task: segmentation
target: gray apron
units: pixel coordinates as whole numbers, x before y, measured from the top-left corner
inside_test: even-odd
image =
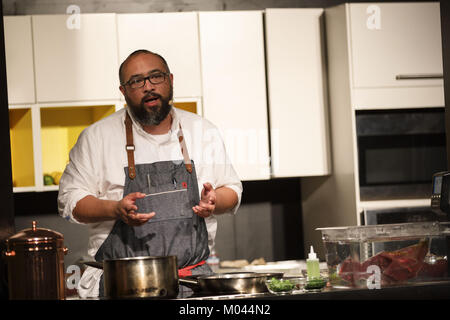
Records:
[[[134,146],[132,140],[132,123],[127,111],[126,116],[128,167],[124,168],[126,176],[125,180],[124,195],[135,192],[141,192],[146,194],[146,198],[136,199],[137,213],[156,212],[155,216],[143,225],[134,227],[128,225],[119,219],[115,223],[110,233],[95,255],[95,261],[118,258],[148,256],[163,256],[176,255],[179,269],[195,265],[207,259],[209,255],[208,235],[204,219],[193,213],[192,207],[199,203],[199,191],[194,163],[189,160],[180,125],[178,136],[184,159],[179,161],[164,161],[152,163],[134,165]],[[192,274],[210,274],[213,272],[206,263],[192,269]],[[187,296],[193,292],[187,287],[180,285],[180,297]],[[104,296],[103,275],[101,276],[99,296]]]

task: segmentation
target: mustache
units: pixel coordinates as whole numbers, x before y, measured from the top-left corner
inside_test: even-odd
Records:
[[[141,102],[143,102],[148,99],[151,98],[160,98],[162,101],[161,96],[162,95],[155,93],[149,93],[145,95],[141,100]]]

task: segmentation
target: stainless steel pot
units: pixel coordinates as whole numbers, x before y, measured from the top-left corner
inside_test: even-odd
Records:
[[[7,262],[9,295],[9,299],[65,299],[64,255],[69,251],[64,246],[64,239],[62,234],[49,229],[37,228],[36,221],[32,221],[32,228],[25,229],[7,239],[5,256]]]
[[[107,298],[117,299],[140,298],[176,298],[179,290],[178,281],[177,256],[171,256],[158,257],[154,256],[149,256],[147,257],[134,257],[105,260],[102,263],[98,262],[83,262],[84,264],[103,269],[105,294]]]
[[[232,294],[241,293],[239,294],[251,293],[249,294],[268,292],[265,281],[274,277],[280,279],[283,275],[283,273],[261,273],[244,272],[240,273],[227,273],[211,275],[198,276],[192,279],[186,278],[181,278],[178,282],[192,288],[195,291],[204,294]]]

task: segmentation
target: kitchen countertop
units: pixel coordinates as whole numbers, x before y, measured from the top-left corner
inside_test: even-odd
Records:
[[[356,288],[341,288],[325,287],[321,292],[296,291],[288,295],[275,295],[268,293],[251,296],[236,295],[235,299],[256,299],[287,300],[304,300],[355,299],[362,300],[371,299],[450,299],[450,278],[439,281],[435,281],[411,283],[378,289]],[[284,272],[284,276],[306,276],[306,260],[290,260],[288,261],[270,262],[264,265],[249,265],[242,268],[231,269],[227,268],[218,268],[214,271],[218,273],[233,272],[243,272],[247,271],[256,272]],[[323,277],[328,277],[328,271],[326,262],[320,262],[320,272]]]
[[[177,301],[206,300],[219,300],[223,301],[230,300],[393,300],[399,299],[402,300],[435,300],[450,299],[450,279],[447,280],[400,285],[396,286],[377,289],[345,288],[345,289],[327,287],[319,292],[310,292],[302,290],[295,291],[291,294],[283,295],[275,295],[270,293],[248,294],[237,294],[197,297],[191,297],[180,299],[172,299]],[[101,300],[96,298],[83,299],[77,296],[69,296],[65,300]]]
[[[242,267],[236,268],[222,268],[219,266],[212,266],[212,270],[216,273],[244,272],[260,272],[264,273],[269,272],[282,272],[286,276],[306,276],[306,260],[283,260],[285,261],[268,262],[264,264],[258,265],[252,265],[250,264]],[[320,262],[319,265],[321,274],[327,275],[328,271],[326,262]]]
[[[377,289],[358,289],[360,288],[344,289],[326,288],[320,292],[314,292],[310,293],[306,292],[301,292],[296,294],[281,296],[273,296],[275,295],[259,297],[262,299],[300,300],[354,300],[373,300],[410,299],[430,300],[437,299],[450,299],[450,280],[446,280],[444,281],[436,281],[402,285]]]
[[[243,299],[274,300],[348,300],[356,299],[358,300],[401,299],[450,299],[450,278],[437,281],[411,283],[378,289],[354,288],[335,288],[328,286],[319,292],[310,292],[303,290],[299,290],[287,295],[275,295],[270,293],[246,294],[235,294],[208,296],[193,296],[178,300],[239,300]],[[287,261],[270,262],[263,265],[249,265],[238,268],[219,268],[219,266],[213,267],[213,271],[217,273],[248,272],[283,272],[285,276],[295,276],[306,277],[306,264],[305,260],[289,260]],[[326,263],[322,262],[320,266],[321,275],[326,278],[328,274]],[[68,296],[66,300],[82,300],[74,291],[72,296]]]

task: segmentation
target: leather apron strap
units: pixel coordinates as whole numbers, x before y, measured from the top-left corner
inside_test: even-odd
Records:
[[[127,110],[126,113],[125,125],[126,131],[126,147],[128,162],[128,170],[130,179],[134,179],[136,176],[134,156],[135,147],[134,144],[133,139],[132,120]],[[182,130],[181,124],[179,124],[178,139],[183,157],[186,170],[190,173],[192,173],[192,166],[190,158],[187,149],[185,141]]]
[[[131,117],[129,115],[127,110],[126,113],[125,125],[126,129],[126,149],[128,161],[128,166],[129,178],[133,180],[136,176],[135,165],[134,156],[134,152],[135,148],[133,140],[132,123]]]
[[[178,138],[180,145],[182,154],[184,159],[184,163],[186,168],[189,173],[192,173],[192,166],[191,162],[187,149],[181,126],[181,124],[179,124]]]

